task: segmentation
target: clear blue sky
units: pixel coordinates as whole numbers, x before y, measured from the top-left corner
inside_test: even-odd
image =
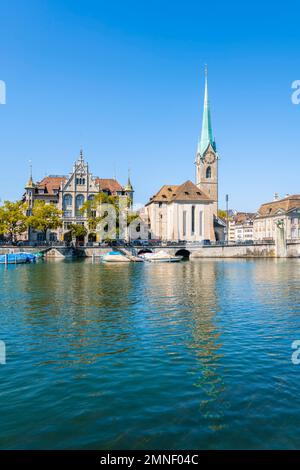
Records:
[[[300,193],[300,106],[291,104],[291,82],[300,78],[300,6],[288,1],[275,3],[258,1],[244,2],[217,1],[111,0],[3,0],[1,4],[0,53],[0,79],[7,83],[7,105],[0,105],[1,200],[19,198],[28,175],[28,161],[32,159],[34,180],[40,179],[46,174],[68,174],[82,146],[92,172],[101,177],[112,177],[116,165],[117,178],[124,184],[130,165],[136,202],[144,202],[164,184],[194,180],[194,158],[201,125],[203,93],[203,66],[207,62],[209,70],[209,88],[213,128],[221,159],[219,173],[221,207],[227,192],[230,196],[230,206],[239,210],[256,210],[260,203],[272,199],[274,193]]]

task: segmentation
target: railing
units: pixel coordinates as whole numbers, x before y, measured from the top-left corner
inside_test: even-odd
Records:
[[[157,240],[153,241],[142,240],[127,242],[124,240],[115,240],[110,243],[102,242],[88,242],[83,246],[90,247],[123,247],[127,247],[138,250],[155,248],[156,247],[185,249],[196,248],[225,247],[226,246],[246,246],[273,245],[276,243],[272,238],[267,240],[260,240],[240,241],[236,242],[230,241],[220,241],[212,242],[204,240],[204,241],[189,242],[181,241],[177,242],[173,241],[165,242]],[[14,244],[6,241],[0,241],[0,246],[7,247],[25,246],[32,247],[41,247],[43,246],[48,247],[66,247],[70,246],[70,242],[64,241],[20,241]],[[300,238],[296,239],[288,239],[286,243],[300,243]]]

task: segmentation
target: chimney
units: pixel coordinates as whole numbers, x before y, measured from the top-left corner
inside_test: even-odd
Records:
[[[274,194],[274,199],[272,200],[277,201],[279,198],[279,196],[277,192],[275,193]]]

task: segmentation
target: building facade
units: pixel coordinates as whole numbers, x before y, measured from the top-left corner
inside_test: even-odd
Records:
[[[120,197],[129,198],[131,205],[133,204],[133,197],[134,191],[129,178],[127,183],[124,187],[115,179],[105,179],[94,176],[90,171],[88,163],[85,161],[82,150],[78,158],[75,162],[72,170],[69,175],[51,175],[44,177],[41,181],[34,183],[31,175],[25,189],[24,199],[28,205],[29,216],[36,200],[40,200],[54,204],[62,213],[62,227],[47,234],[49,241],[65,241],[70,238],[70,226],[73,224],[79,224],[84,226],[88,231],[88,223],[87,216],[81,209],[85,202],[92,199],[101,192],[111,195]],[[43,235],[36,231],[30,230],[28,236],[31,241],[39,241]],[[95,241],[95,233],[87,233],[85,241]]]
[[[281,199],[276,196],[272,202],[266,203],[261,205],[253,222],[253,236],[254,240],[275,240],[278,226],[281,225],[284,227],[284,231],[285,239],[290,240],[288,239],[295,240],[300,239],[300,195],[291,195]]]
[[[255,215],[254,213],[241,212],[237,212],[229,221],[228,240],[231,242],[240,242],[249,241],[253,240],[253,222]]]
[[[180,185],[164,185],[150,200],[146,206],[152,239],[157,239],[167,241],[199,241],[205,239],[214,239],[213,210],[213,201],[193,183],[190,180]]]

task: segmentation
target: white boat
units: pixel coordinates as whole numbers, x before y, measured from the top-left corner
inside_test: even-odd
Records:
[[[180,262],[183,258],[183,256],[174,256],[170,254],[163,250],[161,250],[155,253],[144,253],[143,257],[145,261],[154,262]]]
[[[117,251],[111,251],[103,256],[102,259],[103,262],[130,262],[131,260],[127,257],[121,253]]]

